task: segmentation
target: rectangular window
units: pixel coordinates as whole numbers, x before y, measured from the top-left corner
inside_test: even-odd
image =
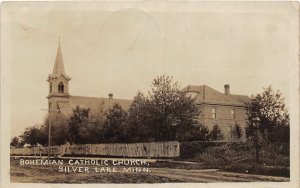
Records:
[[[230,109],[231,118],[234,119],[235,119],[235,110],[233,108],[231,111]]]
[[[48,109],[51,109],[52,108],[52,104],[53,103],[49,102],[48,107]]]
[[[216,119],[216,108],[212,108],[212,118],[215,119]]]

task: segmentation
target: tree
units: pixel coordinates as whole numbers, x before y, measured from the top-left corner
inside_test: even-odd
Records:
[[[197,139],[195,140],[200,141],[208,141],[209,139],[209,129],[207,127],[200,124],[198,127],[199,127],[198,130],[200,131],[197,131],[198,133]]]
[[[48,116],[45,121],[41,129],[45,136],[46,134],[48,139],[49,125],[49,121],[51,117],[51,137],[50,135],[51,141],[51,145],[61,145],[66,143],[68,139],[68,118],[64,115],[60,113],[52,113],[51,116]]]
[[[73,113],[70,118],[68,125],[69,141],[73,144],[84,144],[99,143],[105,141],[104,134],[104,116],[105,112],[102,107],[91,113],[89,108],[82,108],[77,106],[74,110],[73,108]]]
[[[173,83],[171,76],[162,75],[154,79],[152,83],[152,90],[148,94],[148,96],[138,93],[129,109],[129,127],[136,127],[136,130],[143,131],[138,134],[147,136],[142,139],[147,140],[160,141],[175,140],[179,140],[183,138],[187,131],[191,130],[191,126],[196,125],[195,119],[198,115],[199,111],[194,99],[187,97],[185,93],[180,91],[178,82]]]
[[[100,133],[104,131],[103,124],[103,122],[100,122],[102,123],[96,121],[92,121],[88,118],[89,119],[85,119],[85,120],[79,127],[79,136],[78,143],[83,144],[88,144],[99,143],[105,141],[104,136]]]
[[[242,138],[243,134],[243,131],[241,127],[239,126],[241,125],[235,124],[232,131],[232,135],[234,140],[238,140]]]
[[[32,127],[27,127],[24,132],[20,137],[21,137],[23,142],[28,144],[32,145],[32,146],[37,144],[38,143],[44,145],[47,143],[47,137],[41,129],[36,126],[30,126]]]
[[[253,120],[256,116],[259,117],[260,121],[258,129],[259,133],[265,141],[276,142],[289,142],[289,114],[284,102],[284,98],[282,98],[281,94],[278,90],[275,92],[270,85],[269,87],[265,88],[261,94],[257,94],[256,96],[252,96],[250,102],[246,103],[246,107],[248,118],[247,122],[246,135],[249,140],[255,135],[255,130],[256,128],[254,124]]]
[[[84,141],[82,136],[83,134],[81,133],[80,135],[80,129],[82,133],[82,127],[83,127],[87,124],[89,112],[89,108],[81,108],[78,106],[75,107],[77,108],[73,109],[73,113],[70,118],[68,125],[69,141],[73,144],[82,144]]]
[[[86,131],[81,130],[82,134],[84,131],[86,134],[86,135],[81,134],[86,138],[84,139],[88,141],[88,143],[100,143],[107,142],[106,138],[105,137],[105,123],[106,117],[108,113],[108,110],[104,109],[104,100],[98,107],[89,113],[88,122],[87,121]]]
[[[180,91],[179,85],[177,82],[173,83],[171,77],[164,75],[156,78],[153,82],[152,93],[149,94],[150,101],[152,104],[152,114],[153,122],[152,126],[154,126],[154,138],[161,141],[177,139],[181,137],[180,135],[185,133],[186,130],[189,130],[189,128],[197,123],[195,120],[199,114],[199,110],[195,102],[195,100],[190,97],[187,97],[185,93]]]
[[[10,146],[13,147],[19,147],[19,144],[20,142],[18,137],[14,137],[11,139]]]
[[[196,125],[192,125],[188,127],[190,129],[183,132],[185,133],[179,135],[183,136],[182,137],[178,139],[184,141],[208,141],[209,137],[209,131],[207,127],[202,125],[203,124],[200,124]]]
[[[216,123],[213,127],[213,128],[209,133],[208,138],[209,136],[209,140],[216,141],[218,141],[223,140],[224,136],[221,130],[217,124]]]
[[[127,126],[124,131],[125,136],[128,141],[131,142],[152,141],[153,141],[152,132],[151,123],[152,123],[151,114],[150,116],[151,105],[150,100],[146,97],[140,92],[138,92],[130,106],[129,110],[128,111]]]
[[[105,137],[108,142],[125,142],[124,131],[126,124],[127,114],[122,108],[119,104],[114,104],[112,108],[109,111],[106,117],[105,123],[104,124],[105,126],[104,131]]]

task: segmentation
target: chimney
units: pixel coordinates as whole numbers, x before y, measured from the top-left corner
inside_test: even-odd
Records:
[[[109,93],[109,99],[112,100],[113,98],[113,94],[111,93]]]
[[[228,84],[226,84],[224,85],[225,93],[228,97],[230,94],[230,85]]]

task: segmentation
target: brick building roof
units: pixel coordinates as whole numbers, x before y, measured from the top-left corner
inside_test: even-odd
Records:
[[[191,85],[189,85],[182,89],[183,92],[191,93],[195,93],[196,102],[197,104],[201,104],[205,103],[212,104],[230,105],[237,106],[244,106],[245,102],[249,101],[250,99],[248,96],[244,95],[228,94],[222,93],[212,88],[205,85],[197,86]]]
[[[197,86],[189,85],[181,90],[184,92],[191,93],[195,93],[196,103],[199,104],[216,104],[225,105],[240,106],[244,106],[244,103],[250,100],[249,96],[244,95],[240,95],[232,94],[227,95],[205,85]],[[92,97],[74,96],[70,96],[68,102],[59,101],[58,104],[60,110],[65,114],[71,114],[73,109],[77,106],[85,108],[90,108],[91,113],[95,112],[99,112],[99,110],[107,110],[117,103],[125,110],[128,110],[133,100],[121,99],[115,99]]]

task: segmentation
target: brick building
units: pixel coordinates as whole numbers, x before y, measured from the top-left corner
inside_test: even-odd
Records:
[[[199,121],[210,129],[216,124],[221,128],[226,140],[232,137],[231,131],[234,125],[239,124],[243,129],[246,125],[246,113],[244,103],[249,100],[249,96],[230,94],[230,90],[229,85],[225,85],[225,90],[224,94],[205,85],[199,86],[191,86],[191,85],[182,89],[182,91],[196,98],[196,102],[200,109]],[[76,106],[90,108],[91,113],[101,110],[108,110],[113,104],[118,103],[125,110],[129,109],[132,100],[118,99],[113,98],[113,94],[109,94],[107,99],[106,98],[75,96],[69,94],[69,81],[72,79],[65,73],[61,47],[59,43],[53,71],[49,76],[47,80],[49,83],[48,108],[53,111],[58,111],[66,115],[70,115]]]
[[[221,129],[225,139],[227,140],[232,138],[232,130],[235,124],[237,124],[242,127],[243,131],[245,127],[247,115],[246,114],[245,103],[251,99],[247,96],[243,95],[230,94],[230,87],[227,83],[224,87],[224,93],[222,93],[205,85],[198,86],[194,86],[190,85],[182,89],[188,95],[195,98],[197,105],[199,106],[200,112],[198,119],[200,123],[206,126],[211,130],[214,125],[218,125]]]

